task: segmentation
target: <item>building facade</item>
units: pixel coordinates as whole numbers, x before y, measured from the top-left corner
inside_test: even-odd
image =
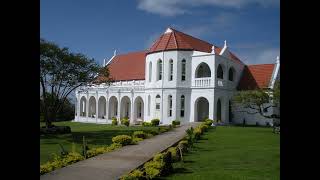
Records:
[[[75,121],[81,122],[104,123],[110,123],[113,116],[119,120],[127,116],[132,124],[143,121],[149,122],[154,118],[160,119],[160,124],[170,124],[174,120],[179,120],[183,123],[201,121],[206,118],[220,120],[224,123],[241,123],[245,117],[247,124],[255,123],[258,121],[263,124],[272,120],[256,115],[251,115],[241,112],[234,111],[232,104],[232,97],[239,90],[261,88],[272,88],[275,79],[279,77],[279,60],[274,64],[252,65],[254,66],[246,65],[230,51],[225,40],[222,48],[191,36],[171,28],[168,28],[154,43],[148,50],[119,55],[115,54],[104,66],[108,68],[112,79],[112,83],[108,85],[103,83],[98,85],[93,84],[76,89],[76,108]]]

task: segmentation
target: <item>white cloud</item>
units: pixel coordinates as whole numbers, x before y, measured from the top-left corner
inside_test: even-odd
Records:
[[[164,16],[174,16],[184,14],[188,12],[190,8],[195,7],[208,6],[223,7],[238,8],[242,8],[248,5],[255,4],[259,5],[263,7],[267,7],[275,5],[279,5],[279,0],[138,0],[138,9],[143,10],[150,13],[157,14]]]
[[[246,51],[243,50],[242,52],[240,49],[239,53],[236,53],[241,60],[246,64],[262,64],[275,63],[277,55],[278,56],[280,56],[280,49],[278,48],[266,48],[264,49],[249,49]]]

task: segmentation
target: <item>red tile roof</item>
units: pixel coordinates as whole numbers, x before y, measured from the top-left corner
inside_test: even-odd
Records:
[[[258,64],[256,65],[248,65],[244,67],[243,75],[242,76],[238,86],[238,90],[250,90],[262,88],[267,88],[269,85],[275,65],[276,64]]]
[[[133,52],[125,54],[117,55],[114,58],[111,62],[111,63],[107,65],[110,74],[110,78],[115,81],[134,80],[144,80],[145,78],[145,63],[146,51],[140,51],[136,52]]]
[[[148,54],[162,51],[179,50],[194,50],[204,52],[211,53],[213,45],[207,42],[194,37],[184,33],[171,28],[170,27],[171,32],[168,32],[163,34],[156,40],[148,51]],[[230,52],[230,59],[231,59],[239,63],[243,64],[240,59]],[[221,52],[222,48],[215,46],[215,53],[218,54]]]

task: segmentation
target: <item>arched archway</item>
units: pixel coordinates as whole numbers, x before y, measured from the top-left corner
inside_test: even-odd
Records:
[[[122,96],[120,107],[120,116],[121,120],[123,118],[129,118],[130,120],[131,106],[131,102],[129,97],[128,96],[124,96],[123,98]]]
[[[202,63],[199,64],[196,69],[195,74],[195,78],[198,78],[211,77],[211,72],[210,68],[207,63],[202,62]]]
[[[230,81],[234,81],[235,79],[235,70],[232,66],[231,68],[229,68],[228,76],[228,80]]]
[[[217,109],[216,120],[219,122],[221,122],[221,113],[222,115],[221,110],[222,110],[221,105],[221,101],[222,100],[218,99],[217,104]]]
[[[107,118],[112,119],[114,117],[116,118],[118,114],[118,101],[116,97],[114,96],[113,96],[109,98],[109,105],[108,109],[109,107],[108,115],[109,117]]]
[[[98,118],[106,119],[106,100],[104,96],[101,96],[98,101]]]
[[[94,96],[91,96],[89,99],[89,117],[95,118],[96,116],[96,100]]]
[[[224,78],[224,74],[222,65],[220,63],[217,68],[217,78],[222,79]]]
[[[136,98],[134,102],[134,119],[138,121],[143,121],[144,119],[144,104],[143,99],[139,96],[137,97]]]
[[[209,117],[209,102],[206,98],[202,97],[199,97],[195,102],[195,120],[199,122],[199,121],[203,121],[205,119]]]
[[[80,102],[80,116],[81,116],[85,117],[87,113],[86,111],[87,101],[86,97],[82,96],[84,97],[81,97]]]

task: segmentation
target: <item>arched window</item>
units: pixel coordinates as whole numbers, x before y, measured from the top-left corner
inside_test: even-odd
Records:
[[[150,112],[151,100],[151,96],[149,94],[148,99],[148,116],[150,116]]]
[[[171,117],[172,115],[172,97],[173,96],[169,95],[168,100],[168,116]]]
[[[217,70],[217,78],[223,79],[223,70],[221,65],[219,63]]]
[[[151,82],[152,78],[152,62],[150,62],[149,65],[149,82]]]
[[[158,80],[162,80],[162,61],[161,58],[158,62]]]
[[[207,63],[202,62],[201,65],[200,63],[196,69],[196,72],[195,77],[198,78],[211,77],[211,72],[210,68]]]
[[[235,77],[235,72],[234,68],[231,67],[229,70],[228,77],[229,81],[234,81]]]
[[[181,97],[181,101],[180,105],[181,103],[181,107],[180,110],[181,108],[180,115],[182,117],[184,117],[185,103],[185,97],[183,94]]]
[[[182,60],[181,69],[182,67],[181,74],[181,81],[185,81],[186,77],[186,60],[184,59]]]
[[[173,79],[173,61],[174,60],[170,59],[169,64],[170,68],[169,66],[169,81],[172,81]]]
[[[156,98],[156,110],[160,110],[160,102],[161,101],[160,97],[161,99],[160,95],[157,95]]]

